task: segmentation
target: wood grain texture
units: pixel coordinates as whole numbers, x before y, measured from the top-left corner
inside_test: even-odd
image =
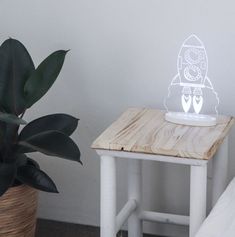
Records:
[[[164,117],[165,115],[165,111],[141,108],[131,108],[124,112],[119,118],[96,139],[92,145],[92,149],[100,149],[132,152],[145,153],[187,158],[204,159],[208,160],[213,157],[225,137],[226,137],[234,123],[234,118],[229,116],[218,116],[217,125],[212,127],[204,127],[188,126],[175,124],[165,121]]]

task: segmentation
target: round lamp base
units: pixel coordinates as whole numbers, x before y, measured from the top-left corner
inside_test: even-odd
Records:
[[[165,120],[173,123],[185,125],[196,126],[215,126],[216,124],[216,117],[210,116],[211,115],[195,114],[191,113],[175,112],[167,112],[165,115]]]

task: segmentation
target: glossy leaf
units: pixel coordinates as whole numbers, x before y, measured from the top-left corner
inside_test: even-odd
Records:
[[[38,189],[42,191],[50,192],[54,193],[58,193],[56,186],[52,180],[48,175],[38,168],[32,165],[26,165],[18,168],[17,173],[17,179],[26,184],[34,188]]]
[[[1,163],[0,166],[0,196],[2,196],[13,183],[15,178],[16,172],[16,166],[13,164],[9,164]]]
[[[56,130],[61,132],[69,136],[72,134],[77,127],[78,121],[78,119],[66,114],[54,114],[50,115],[44,116],[33,121],[27,124],[22,130],[20,134],[20,140],[24,140],[30,137],[39,133],[44,132],[50,130]]]
[[[16,167],[18,167],[23,166],[27,164],[28,158],[25,154],[17,154],[16,157]]]
[[[36,150],[28,147],[22,146],[21,146],[18,144],[17,143],[14,147],[14,150],[18,153],[22,154],[25,153],[29,153],[36,152]]]
[[[6,130],[7,124],[3,122],[0,121],[0,142],[1,140],[0,145],[0,151],[5,144],[5,140]]]
[[[28,165],[32,165],[39,169],[40,169],[40,167],[38,163],[34,160],[28,157],[27,158],[27,163]]]
[[[17,116],[13,114],[5,113],[0,112],[0,121],[8,123],[16,124],[17,125],[26,124],[27,122],[21,118],[20,118]]]
[[[32,60],[27,50],[22,43],[17,40],[11,38],[3,42],[3,43],[0,47],[0,104],[4,111],[8,113],[12,113],[18,115],[22,113],[25,109],[24,88],[25,83],[34,69],[34,65]]]
[[[31,165],[37,167],[35,168],[40,168],[39,164],[34,160],[30,158],[24,154],[17,154],[16,159],[16,166],[18,167],[27,165]]]
[[[28,109],[30,107],[36,102],[45,94],[46,94],[57,78],[60,72],[64,62],[65,56],[68,51],[62,50],[60,50],[53,53],[46,58],[37,68],[31,75],[27,81],[24,88],[26,101],[27,101],[27,105]]]
[[[21,146],[28,147],[43,153],[47,155],[54,156],[80,162],[80,152],[78,147],[74,141],[68,136],[61,132],[55,131],[51,130],[53,131],[48,131],[37,134],[25,140],[21,140],[17,143]]]

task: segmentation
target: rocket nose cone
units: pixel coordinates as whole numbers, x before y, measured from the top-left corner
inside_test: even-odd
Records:
[[[200,47],[204,46],[203,45],[202,41],[195,35],[194,34],[190,35],[184,42],[184,45],[198,46]]]

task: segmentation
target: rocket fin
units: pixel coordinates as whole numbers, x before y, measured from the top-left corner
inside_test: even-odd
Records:
[[[213,89],[212,83],[211,82],[209,78],[207,77],[206,76],[205,83],[204,84],[206,88]]]
[[[180,84],[180,78],[178,73],[173,79],[171,83],[171,85],[176,85]]]

